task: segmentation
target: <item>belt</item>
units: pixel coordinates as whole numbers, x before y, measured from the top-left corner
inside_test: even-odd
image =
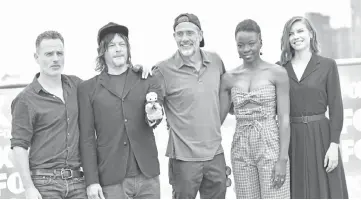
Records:
[[[76,170],[66,168],[62,168],[60,169],[39,169],[31,170],[30,172],[32,176],[44,176],[59,177],[64,180],[74,178],[79,178],[84,176],[84,173],[78,169]]]
[[[293,123],[307,123],[309,122],[321,120],[326,118],[326,117],[324,113],[322,114],[308,116],[294,117],[290,117],[290,122]]]

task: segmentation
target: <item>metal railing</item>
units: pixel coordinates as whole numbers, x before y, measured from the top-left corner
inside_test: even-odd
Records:
[[[345,59],[337,59],[335,60],[337,64],[338,67],[353,65],[359,65],[361,68],[361,58],[347,58]],[[28,85],[23,83],[19,84],[15,84],[17,83],[13,84],[0,85],[0,89],[10,89],[23,88],[27,86]]]
[[[7,84],[5,85],[0,85],[0,89],[10,89],[23,88],[27,86],[27,84]]]
[[[341,66],[356,65],[360,65],[361,67],[361,58],[348,58],[346,59],[336,59],[336,62],[339,67]]]

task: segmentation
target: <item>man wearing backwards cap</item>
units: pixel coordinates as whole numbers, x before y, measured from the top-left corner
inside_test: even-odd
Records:
[[[217,54],[200,49],[204,44],[203,32],[198,18],[193,14],[184,13],[178,16],[175,20],[173,28],[174,30],[174,38],[178,46],[178,50],[172,57],[157,64],[154,69],[154,73],[159,74],[166,94],[164,103],[164,107],[167,118],[167,122],[169,130],[169,139],[166,154],[169,158],[169,181],[173,188],[173,198],[195,198],[199,189],[201,198],[214,198],[221,199],[225,198],[226,190],[226,165],[222,146],[221,145],[221,135],[220,126],[224,119],[220,120],[220,103],[219,98],[220,79],[225,70],[222,60]]]
[[[101,28],[98,33],[98,53],[96,70],[101,73],[79,85],[78,91],[79,111],[80,143],[80,151],[83,164],[88,198],[110,198],[114,199],[133,198],[145,198],[149,199],[160,198],[159,169],[158,153],[154,137],[153,128],[159,124],[163,116],[162,108],[146,114],[145,108],[146,96],[149,92],[155,92],[158,96],[158,103],[162,104],[163,96],[156,74],[145,80],[141,78],[141,74],[129,69],[132,68],[130,47],[128,37],[128,28],[111,22]]]

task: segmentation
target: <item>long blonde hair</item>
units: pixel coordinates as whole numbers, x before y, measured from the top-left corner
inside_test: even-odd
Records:
[[[310,49],[312,53],[318,54],[320,51],[319,43],[318,43],[316,30],[315,29],[311,22],[306,18],[301,16],[295,16],[288,20],[285,25],[283,30],[283,34],[281,40],[281,52],[282,50],[280,61],[282,65],[287,63],[288,62],[294,57],[295,51],[290,44],[289,39],[290,32],[292,25],[296,22],[300,21],[304,23],[309,31],[311,32],[312,36],[310,43]]]

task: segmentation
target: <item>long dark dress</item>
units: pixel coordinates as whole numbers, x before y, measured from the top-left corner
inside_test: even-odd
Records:
[[[340,134],[342,129],[343,121],[343,109],[339,78],[337,66],[334,60],[314,54],[308,64],[304,73],[299,82],[290,61],[283,66],[287,69],[290,81],[290,116],[294,117],[315,115],[325,113],[328,105],[329,109],[329,119],[325,119],[306,123],[291,123],[291,138],[289,152],[291,168],[291,198],[312,198],[316,199],[323,198],[337,198],[339,199],[348,198],[348,194],[340,151],[338,165],[332,172],[328,173],[324,167],[324,159],[331,142],[339,143]]]

